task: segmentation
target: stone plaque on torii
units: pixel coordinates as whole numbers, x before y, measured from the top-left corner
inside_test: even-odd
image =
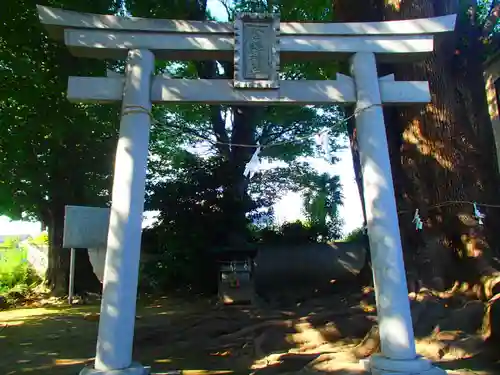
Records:
[[[456,15],[433,18],[399,21],[360,23],[283,23],[275,14],[240,14],[234,24],[208,21],[163,20],[80,13],[38,6],[40,19],[52,37],[63,41],[75,56],[108,59],[127,59],[126,74],[103,77],[69,77],[67,97],[74,102],[105,102],[122,101],[122,115],[116,157],[99,329],[95,366],[83,370],[82,374],[136,375],[145,373],[145,367],[131,362],[140,251],[141,231],[152,103],[182,102],[237,105],[282,104],[304,105],[333,103],[356,106],[356,124],[362,169],[368,231],[372,259],[381,343],[381,353],[370,358],[367,367],[374,374],[440,374],[444,372],[416,354],[396,207],[382,105],[428,103],[431,99],[427,82],[397,82],[392,75],[380,78],[377,73],[377,61],[409,61],[434,50],[434,34],[454,31]],[[233,80],[173,79],[163,76],[153,76],[154,58],[165,60],[214,60],[235,61],[235,75]],[[350,59],[352,77],[338,75],[336,80],[312,81],[279,80],[280,61],[302,60],[319,57],[330,59]]]
[[[236,19],[234,25],[234,77],[233,86],[237,88],[260,89],[279,89],[279,76],[278,76],[280,60],[279,49],[279,36],[280,20],[278,14],[262,13],[241,13],[236,15]]]

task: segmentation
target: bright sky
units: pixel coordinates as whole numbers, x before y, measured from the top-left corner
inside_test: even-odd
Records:
[[[10,221],[9,217],[0,216],[0,236],[5,235],[22,235],[26,234],[35,235],[39,234],[41,231],[41,224],[39,223],[28,222],[18,221]]]
[[[348,233],[362,225],[362,210],[353,168],[351,151],[348,147],[337,153],[340,161],[334,165],[329,165],[324,159],[311,159],[311,165],[321,173],[326,172],[332,174],[339,175],[343,187],[344,205],[340,210],[340,214],[344,221],[344,233]],[[281,223],[303,218],[302,209],[302,200],[299,194],[293,193],[289,193],[282,198],[277,204],[275,208],[277,221]],[[11,221],[5,217],[0,217],[0,235],[33,234],[39,233],[41,228],[40,223],[31,223],[15,221]],[[208,0],[208,6],[214,16],[221,20],[226,20],[227,18],[225,9],[218,0]]]
[[[310,159],[309,162],[319,173],[326,173],[339,176],[343,188],[342,192],[344,197],[344,205],[340,208],[339,213],[344,221],[343,233],[346,234],[360,227],[363,222],[362,208],[355,177],[352,160],[352,155],[349,146],[335,154],[340,159],[338,163],[332,165],[323,159]],[[299,193],[288,193],[275,207],[277,221],[281,223],[298,219],[303,218],[302,209],[302,199]]]

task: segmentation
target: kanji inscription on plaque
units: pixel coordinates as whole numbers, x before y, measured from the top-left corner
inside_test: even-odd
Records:
[[[280,19],[278,15],[269,13],[239,13],[236,18],[234,27],[235,37],[234,81],[234,88],[267,89],[277,89],[279,85],[278,70],[279,72],[279,53],[278,44]]]

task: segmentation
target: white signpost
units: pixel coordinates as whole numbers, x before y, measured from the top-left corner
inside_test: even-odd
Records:
[[[63,241],[63,248],[67,248],[71,249],[70,262],[68,303],[72,305],[74,290],[75,263],[76,257],[75,249],[80,248],[88,249],[89,255],[95,273],[98,266],[98,262],[93,262],[93,258],[97,253],[99,249],[106,248],[109,225],[110,209],[106,208],[79,206],[72,206],[70,205],[65,207],[65,211]]]
[[[63,240],[63,248],[97,248],[106,247],[109,224],[110,208],[79,206],[73,206],[69,205],[65,207],[65,214]]]
[[[83,370],[82,374],[137,375],[145,373],[145,367],[132,362],[132,350],[146,170],[150,123],[151,103],[187,102],[198,103],[251,105],[266,104],[340,104],[357,106],[356,119],[375,286],[381,342],[381,354],[370,357],[369,367],[372,374],[440,374],[444,372],[416,354],[384,119],[381,105],[427,103],[431,100],[427,82],[397,82],[393,76],[379,77],[377,73],[377,61],[396,62],[422,58],[434,49],[434,34],[453,31],[455,26],[455,15],[426,19],[372,23],[281,23],[276,14],[241,14],[233,24],[228,23],[130,18],[80,13],[38,6],[40,19],[52,37],[63,41],[75,56],[108,59],[128,59],[125,77],[69,77],[68,100],[79,102],[97,101],[102,102],[122,101],[123,109],[116,158],[99,330],[95,366]],[[167,60],[216,60],[235,61],[235,80],[189,80],[152,76],[155,58]],[[350,60],[352,77],[338,75],[337,80],[315,81],[286,81],[278,79],[280,61],[318,58]]]

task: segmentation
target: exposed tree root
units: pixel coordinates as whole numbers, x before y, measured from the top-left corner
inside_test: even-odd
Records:
[[[218,337],[217,340],[224,341],[230,340],[234,340],[257,332],[264,329],[274,327],[282,327],[289,328],[293,327],[293,320],[269,320],[245,327],[235,332],[228,334],[223,335]]]
[[[266,336],[266,332],[264,332],[262,333],[254,339],[254,353],[256,358],[261,358],[265,357],[265,354],[262,348],[262,344]]]
[[[362,342],[352,350],[352,353],[356,358],[361,359],[369,357],[371,355],[380,351],[380,341],[379,330],[378,325],[374,325],[366,335]]]
[[[484,296],[486,300],[490,300],[498,293],[500,293],[500,273],[496,272],[495,274],[488,276],[486,276],[481,279],[483,290]]]
[[[486,305],[481,331],[483,339],[490,343],[497,345],[500,343],[500,293],[494,296],[490,299]]]

